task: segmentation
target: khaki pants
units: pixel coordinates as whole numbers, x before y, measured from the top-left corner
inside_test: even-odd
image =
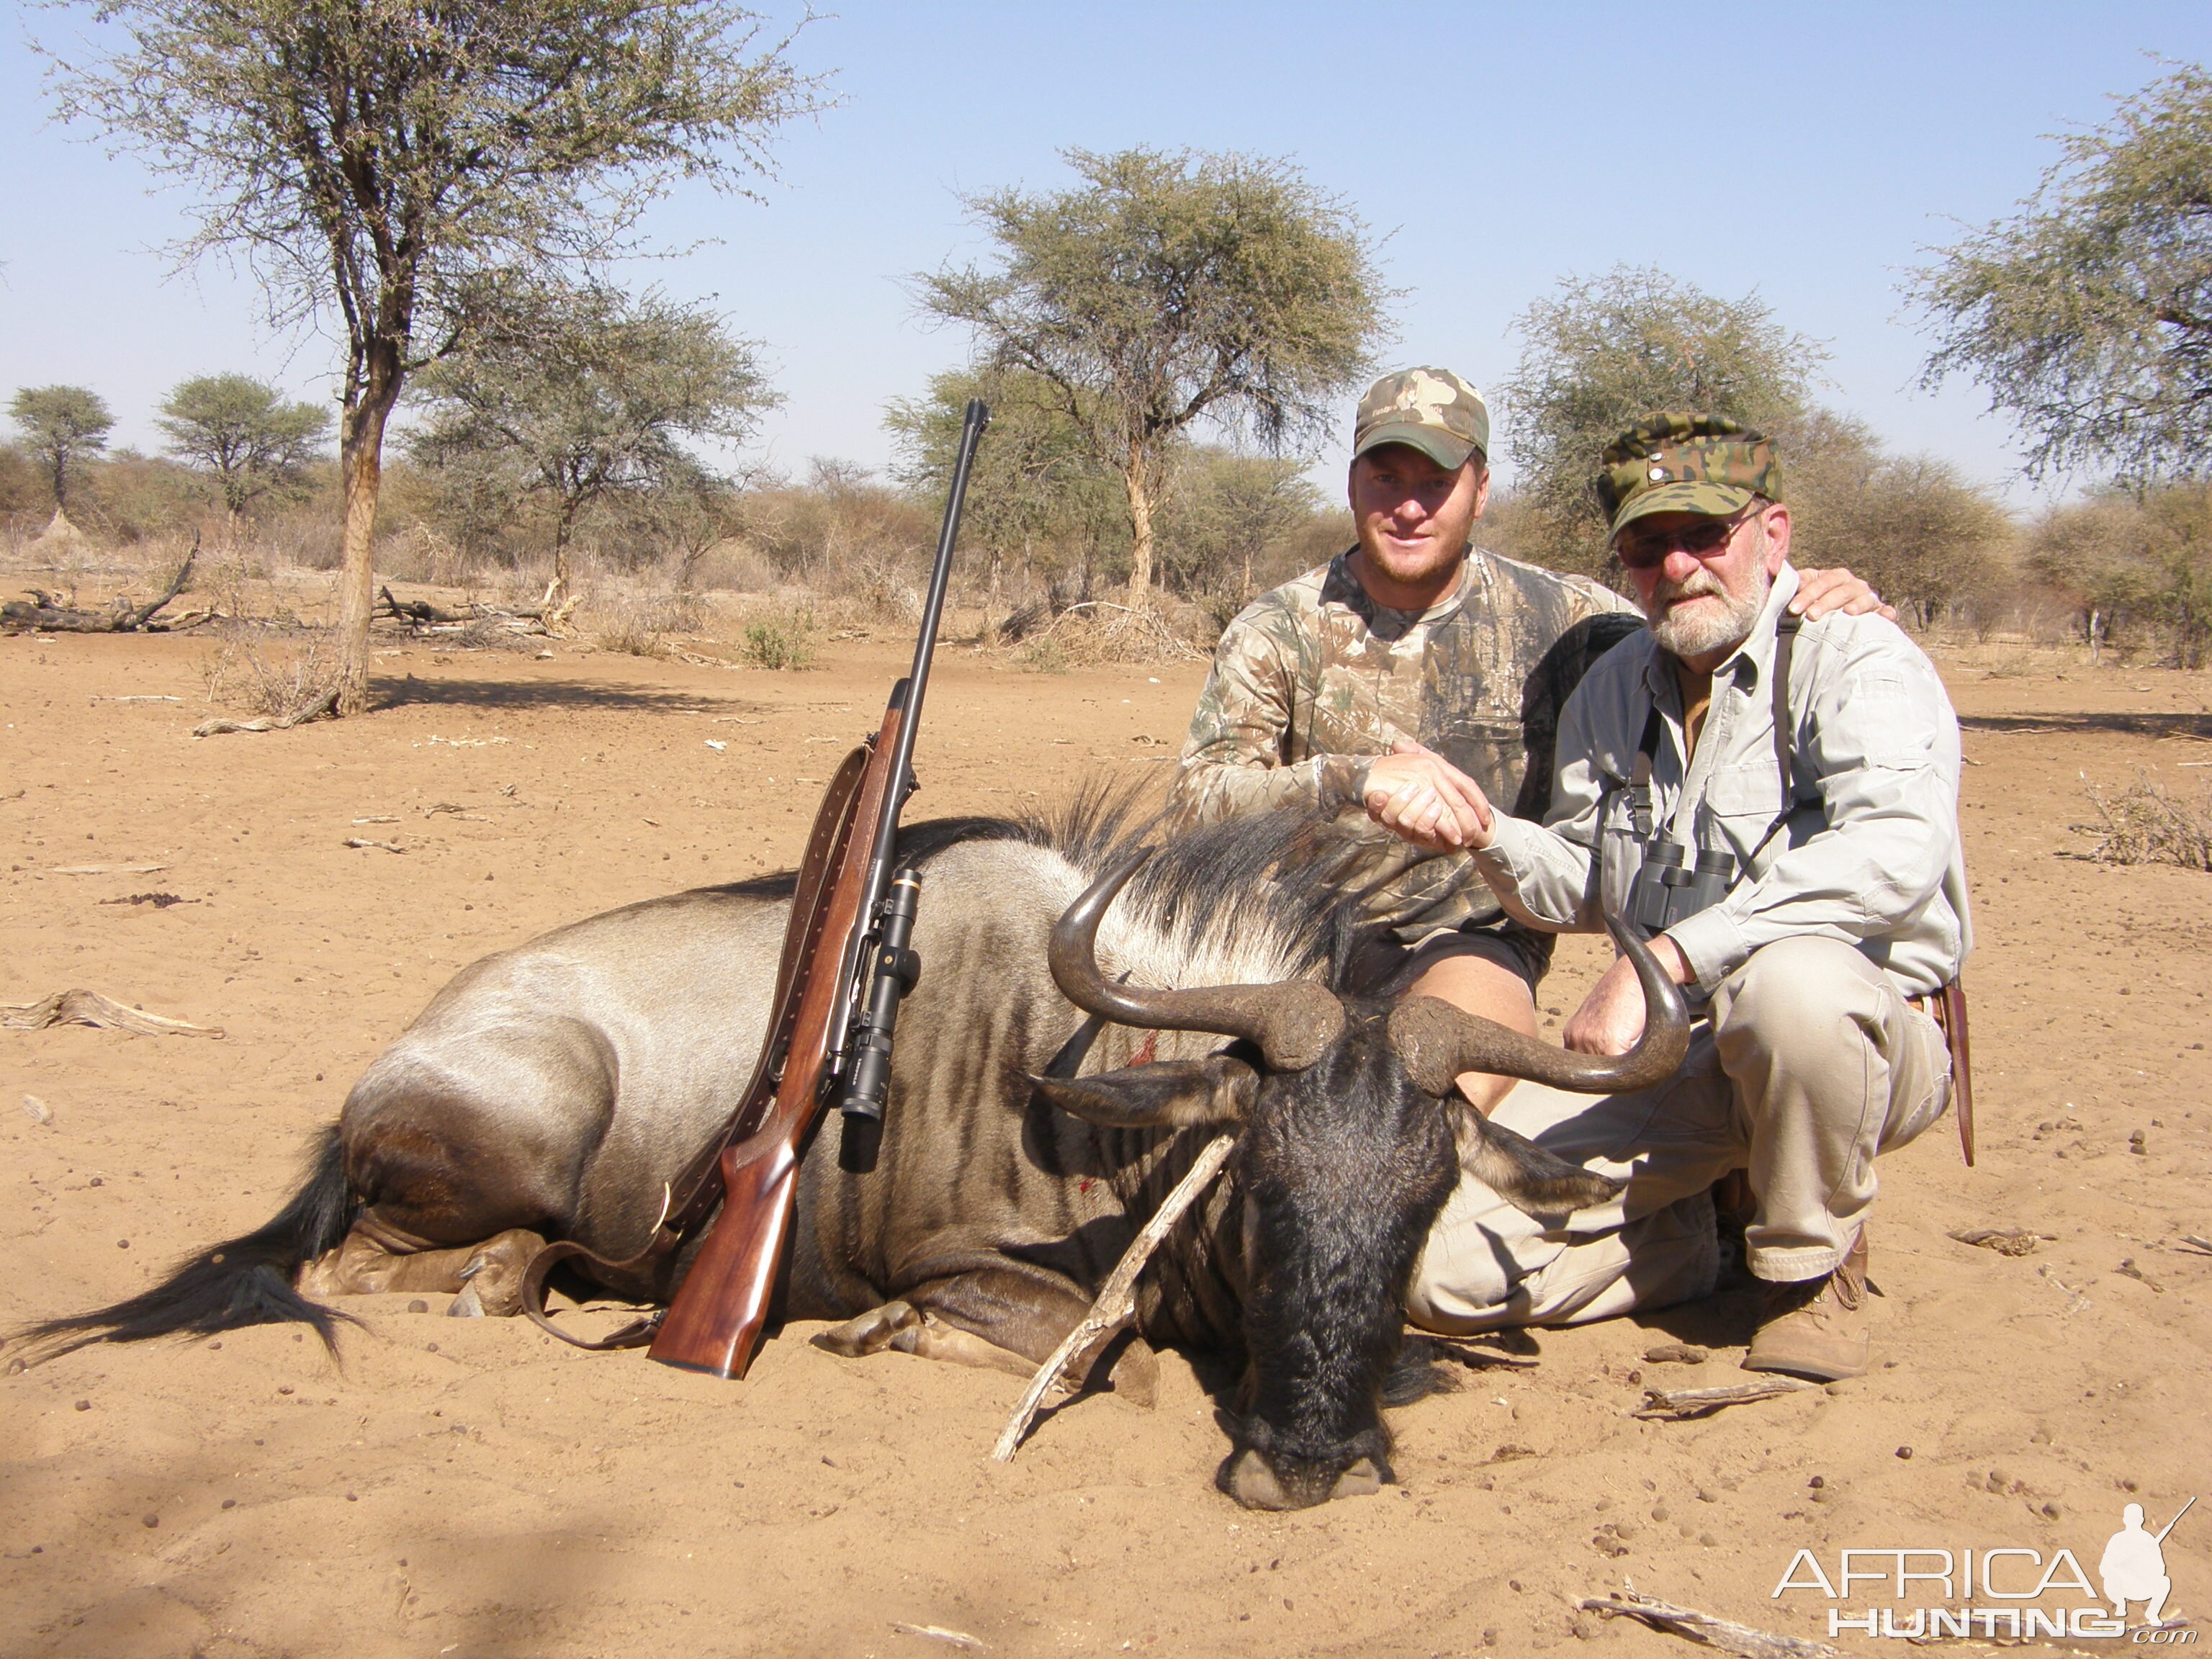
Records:
[[[1804,936],[1763,948],[1720,987],[1678,1073],[1666,1083],[1632,1094],[1592,1097],[1522,1082],[1503,1099],[1494,1118],[1568,1160],[1629,1182],[1623,1194],[1550,1230],[1467,1175],[1433,1227],[1407,1295],[1409,1317],[1420,1327],[1455,1335],[1517,1324],[1577,1323],[1710,1294],[1718,1273],[1718,1248],[1709,1188],[1732,1170],[1745,1169],[1758,1206],[1746,1234],[1749,1267],[1758,1278],[1787,1283],[1823,1276],[1842,1261],[1877,1193],[1874,1156],[1915,1138],[1948,1106],[1948,1054],[1936,1023],[1910,1008],[1885,973],[1850,945]]]

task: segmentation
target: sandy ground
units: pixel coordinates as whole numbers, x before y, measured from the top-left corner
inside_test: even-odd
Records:
[[[2103,869],[2074,860],[2080,777],[2194,783],[2212,756],[2204,678],[2079,668],[2069,675],[1951,673],[1967,732],[1966,820],[1981,945],[1972,964],[1983,1162],[1967,1171],[1948,1124],[1885,1162],[1875,1257],[1882,1366],[1865,1379],[1676,1424],[1632,1419],[1644,1387],[1737,1381],[1748,1297],[1534,1338],[1395,1419],[1401,1486],[1285,1518],[1241,1512],[1209,1484],[1225,1443],[1197,1374],[1171,1356],[1156,1410],[1091,1397],[1050,1421],[1011,1468],[986,1461],[1018,1383],[897,1356],[842,1362],[786,1334],[738,1385],[560,1348],[520,1322],[462,1322],[368,1297],[337,1365],[290,1328],[260,1328],[206,1344],[97,1347],[0,1381],[0,1654],[90,1656],[927,1655],[963,1650],[931,1626],[1003,1654],[1521,1654],[1585,1639],[1625,1654],[1682,1650],[1680,1640],[1574,1607],[1621,1584],[1796,1636],[1826,1634],[1826,1613],[1941,1603],[1941,1588],[1772,1590],[1802,1547],[1834,1578],[1841,1547],[2071,1550],[2089,1572],[2132,1495],[2158,1525],[2212,1482],[2212,1259],[2180,1241],[2210,1235],[2212,878],[2170,868]],[[0,1002],[80,986],[225,1031],[220,1042],[70,1028],[0,1035],[0,1323],[76,1310],[135,1291],[181,1251],[265,1219],[356,1072],[462,963],[568,920],[635,898],[787,865],[834,755],[873,721],[906,647],[884,629],[799,676],[696,668],[559,648],[551,659],[404,647],[378,657],[380,714],[356,722],[195,742],[205,645],[179,639],[0,640]],[[1052,801],[1099,769],[1155,771],[1181,735],[1200,665],[1031,674],[954,646],[943,651],[919,753],[924,813]],[[2166,1544],[2178,1608],[2212,1613],[2212,1508],[2199,1507]],[[2053,1237],[2021,1259],[1953,1242],[1951,1231],[2019,1226]],[[1595,958],[1577,944],[1540,1000],[1570,1007]],[[1677,1340],[1713,1346],[1702,1366],[1649,1363],[1646,1350]],[[2052,1651],[2118,1651],[2111,1639],[2033,1644]],[[2062,1587],[2027,1607],[2087,1604]],[[1849,1652],[1901,1650],[1845,1634]]]

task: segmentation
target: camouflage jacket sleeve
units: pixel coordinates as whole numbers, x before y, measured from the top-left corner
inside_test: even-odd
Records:
[[[1185,823],[1202,823],[1285,808],[1334,810],[1358,799],[1365,768],[1364,757],[1300,754],[1297,735],[1300,707],[1315,695],[1304,665],[1314,649],[1291,618],[1260,605],[1240,616],[1224,633],[1190,725],[1170,802]]]

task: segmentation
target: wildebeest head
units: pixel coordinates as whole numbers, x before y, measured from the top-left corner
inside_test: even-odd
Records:
[[[1391,1477],[1380,1396],[1402,1333],[1402,1299],[1423,1243],[1463,1165],[1531,1213],[1559,1215],[1611,1198],[1619,1184],[1577,1168],[1474,1114],[1455,1092],[1454,1079],[1467,1071],[1508,1075],[1595,1094],[1644,1087],[1672,1073],[1686,1048],[1688,1020],[1680,995],[1640,942],[1616,929],[1643,985],[1650,1012],[1643,1041],[1619,1058],[1571,1054],[1425,996],[1385,1001],[1342,996],[1314,981],[1153,990],[1109,981],[1096,961],[1099,921],[1148,853],[1139,853],[1102,876],[1064,915],[1051,938],[1050,969],[1064,995],[1087,1012],[1129,1027],[1207,1032],[1242,1039],[1261,1064],[1224,1052],[1036,1085],[1061,1110],[1113,1127],[1235,1125],[1241,1135],[1234,1162],[1244,1200],[1246,1367],[1231,1453],[1216,1478],[1224,1490],[1248,1506],[1285,1510],[1374,1490]]]

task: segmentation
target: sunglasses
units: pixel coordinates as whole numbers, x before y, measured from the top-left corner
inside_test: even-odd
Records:
[[[1624,568],[1640,571],[1659,567],[1677,545],[1692,556],[1703,559],[1718,553],[1727,545],[1735,532],[1755,508],[1748,508],[1729,520],[1703,520],[1686,526],[1670,529],[1628,530],[1615,540],[1614,554]]]

